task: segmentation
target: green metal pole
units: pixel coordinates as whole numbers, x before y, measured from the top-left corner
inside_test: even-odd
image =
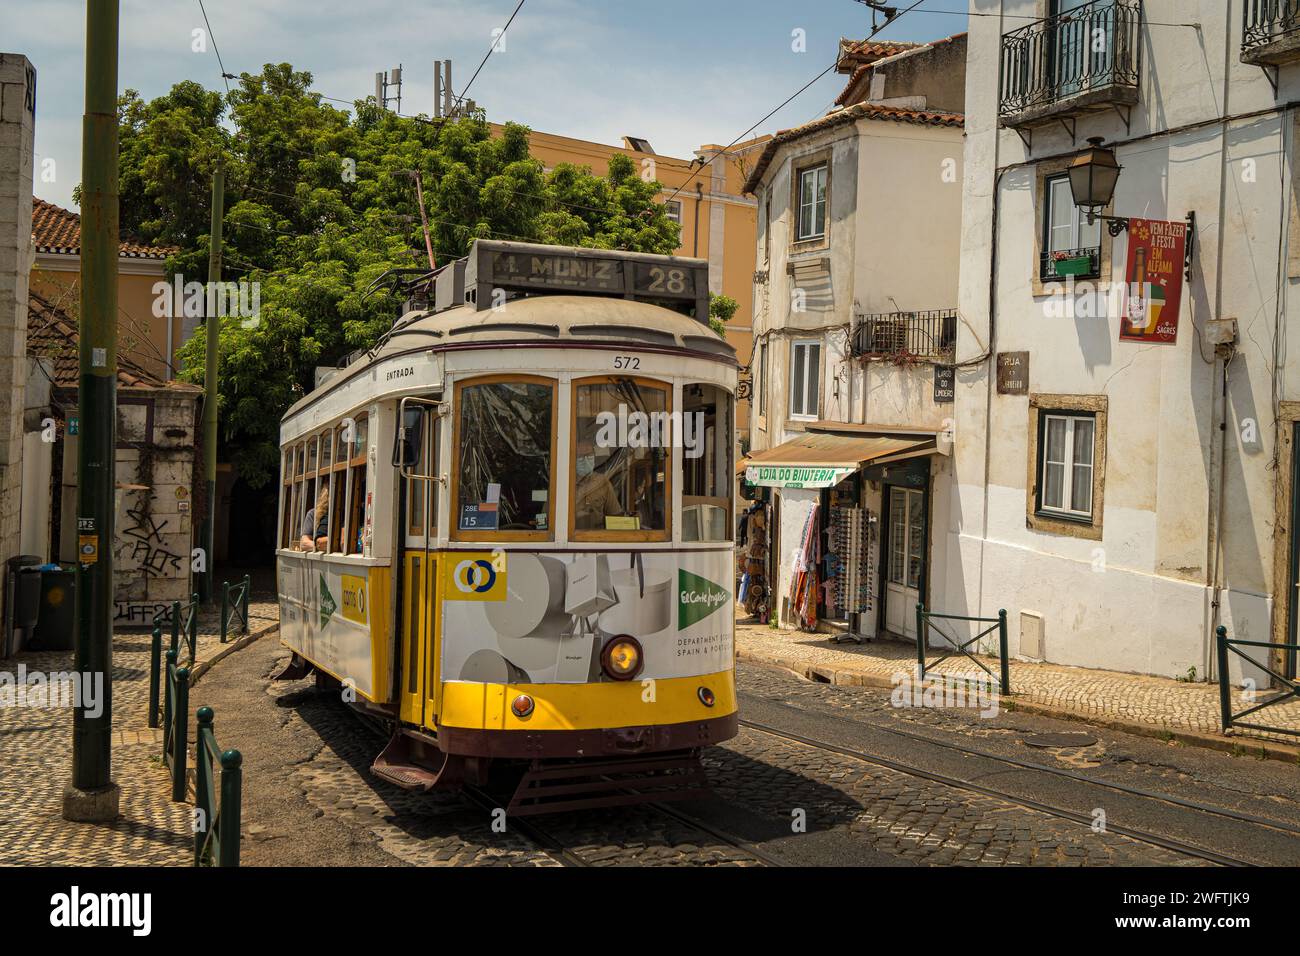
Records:
[[[196,716],[197,722],[195,746],[196,753],[195,782],[195,808],[199,815],[194,836],[194,866],[199,867],[204,865],[204,853],[213,824],[212,815],[215,808],[212,798],[214,769],[207,743],[209,735],[215,741],[213,724],[214,712],[211,707],[203,706],[198,709]]]
[[[172,801],[183,802],[186,796],[186,771],[188,744],[187,734],[188,724],[189,668],[179,668],[174,671],[174,706],[172,714],[174,725],[172,736]]]
[[[1009,695],[1011,692],[1009,674],[1008,644],[1007,612],[1005,609],[1000,609],[998,613],[1000,668],[1000,680],[1001,684],[1000,691],[1002,695]]]
[[[159,703],[160,678],[162,662],[162,629],[160,624],[155,624],[152,633],[150,663],[148,715],[147,720],[147,726],[151,728],[157,728],[159,724],[159,716],[158,711]]]
[[[72,778],[63,800],[63,818],[73,821],[111,821],[118,817],[120,792],[111,779],[113,556],[119,229],[118,206],[118,127],[117,123],[119,0],[92,0],[87,5],[87,29],[81,218],[79,412],[83,426],[78,443],[78,561],[75,603],[75,670],[95,682],[102,680],[102,709],[92,709],[89,700],[79,701],[73,712]]]
[[[238,867],[240,859],[240,832],[242,812],[242,756],[239,750],[231,749],[222,752],[220,760],[222,766],[220,816],[218,823],[219,853],[218,865],[222,867]]]
[[[1231,688],[1229,676],[1229,667],[1227,633],[1225,625],[1219,625],[1216,629],[1216,644],[1221,717],[1221,728],[1224,733],[1228,732],[1232,721],[1231,698]]]
[[[925,680],[925,639],[924,604],[919,601],[916,605],[917,656],[918,666],[918,680]]]
[[[214,597],[214,561],[218,411],[217,382],[221,321],[217,305],[221,297],[216,294],[215,284],[221,283],[223,232],[224,171],[219,160],[213,174],[208,283],[205,320],[206,352],[204,407],[204,442],[206,505],[200,546],[204,552],[204,568],[200,588],[205,604]]]
[[[221,598],[220,621],[220,644],[226,643],[227,637],[227,625],[230,601],[229,600],[229,593],[230,589],[229,582],[222,582]]]

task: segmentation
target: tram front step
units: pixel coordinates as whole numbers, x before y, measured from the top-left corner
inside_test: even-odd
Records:
[[[507,808],[507,816],[520,816],[671,800],[698,799],[710,795],[712,790],[696,749],[628,758],[590,759],[574,761],[534,761],[521,780]]]
[[[404,789],[428,792],[437,787],[459,787],[464,779],[464,761],[456,757],[451,757],[431,747],[421,745],[399,729],[375,759],[370,768],[372,775]]]

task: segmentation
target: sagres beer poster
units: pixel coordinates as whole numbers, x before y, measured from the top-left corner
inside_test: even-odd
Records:
[[[1188,225],[1185,221],[1173,222],[1131,218],[1128,229],[1127,285],[1119,337],[1123,341],[1176,342],[1185,264],[1185,249]]]

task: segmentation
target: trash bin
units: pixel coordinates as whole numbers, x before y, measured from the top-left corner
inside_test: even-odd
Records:
[[[75,647],[75,588],[76,574],[74,570],[48,566],[40,571],[39,615],[27,649],[43,651],[70,650]]]
[[[6,561],[6,593],[4,623],[4,654],[0,656],[11,656],[23,650],[32,629],[36,623],[39,611],[40,593],[40,572],[36,569],[43,561],[38,555],[20,555]]]

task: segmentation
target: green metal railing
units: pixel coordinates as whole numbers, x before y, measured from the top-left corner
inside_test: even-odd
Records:
[[[186,606],[175,600],[167,612],[155,615],[152,636],[149,681],[148,727],[155,728],[159,726],[160,687],[165,676],[163,667],[164,657],[162,649],[162,628],[164,623],[170,624],[170,651],[179,654],[180,640],[183,632],[189,652],[189,667],[193,667],[196,656],[198,613],[199,603],[197,594],[192,594],[192,599]]]
[[[954,656],[951,651],[933,662],[927,662],[926,653],[928,632],[932,630],[945,639],[952,647],[955,653],[966,657],[998,684],[999,692],[1004,695],[1011,694],[1009,671],[1007,628],[1007,613],[1005,609],[999,610],[997,618],[983,618],[927,612],[921,602],[916,604],[917,658],[919,679],[924,680],[928,671]],[[966,649],[994,631],[998,632],[1000,673],[996,676]],[[991,625],[964,642],[959,642],[932,622],[936,619]]]
[[[167,677],[163,716],[163,761],[171,772],[172,782],[172,800],[176,802],[184,801],[186,795],[187,723],[189,688],[189,669],[177,666],[178,650],[172,649],[166,652]]]
[[[211,707],[203,706],[197,712],[195,795],[196,822],[194,841],[194,866],[235,867],[239,866],[242,775],[242,756],[238,750],[230,749],[222,751],[217,744],[213,724],[215,715]],[[219,785],[214,776],[214,767],[220,765]]]
[[[1300,730],[1245,722],[1242,718],[1290,699],[1300,700],[1300,684],[1295,679],[1285,677],[1239,650],[1238,647],[1253,647],[1285,651],[1300,651],[1300,645],[1231,639],[1227,635],[1226,627],[1221,625],[1216,628],[1216,638],[1222,731],[1226,734],[1233,726],[1237,727],[1296,736],[1300,736]],[[1268,674],[1286,688],[1275,695],[1236,714],[1232,713],[1231,686],[1229,675],[1229,651]]]
[[[220,643],[227,643],[227,636],[233,622],[238,624],[238,633],[249,634],[249,599],[251,588],[250,575],[245,575],[241,582],[232,587],[228,581],[222,583]]]

